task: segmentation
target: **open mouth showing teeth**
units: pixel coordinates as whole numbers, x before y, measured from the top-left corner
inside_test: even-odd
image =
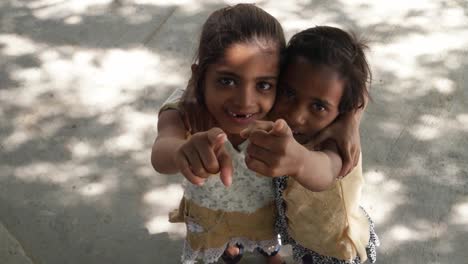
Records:
[[[247,119],[253,116],[255,114],[244,114],[236,113],[228,111],[228,114],[233,117],[236,118]]]

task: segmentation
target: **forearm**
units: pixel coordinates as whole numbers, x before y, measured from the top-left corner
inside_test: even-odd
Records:
[[[312,191],[319,192],[328,189],[338,176],[341,168],[341,159],[338,154],[330,151],[310,151],[303,147],[303,158],[302,163],[296,175],[290,175],[304,187]]]
[[[158,128],[158,135],[155,140],[152,148],[151,157],[151,162],[154,169],[160,173],[169,174],[173,174],[178,172],[178,168],[175,161],[175,157],[179,149],[186,141],[186,130],[178,111],[172,110],[167,110],[159,113]]]
[[[158,172],[164,174],[174,174],[180,172],[175,162],[175,156],[178,150],[187,140],[175,137],[165,137],[163,138],[156,138],[152,148],[151,157],[151,162],[154,169]]]

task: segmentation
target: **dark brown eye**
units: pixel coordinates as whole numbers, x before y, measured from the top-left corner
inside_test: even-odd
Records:
[[[273,85],[267,82],[261,82],[257,84],[257,88],[264,91],[271,90],[273,87]]]
[[[222,77],[224,78],[221,78],[217,81],[223,86],[234,86],[235,84],[235,80],[234,80],[230,78]]]
[[[323,104],[319,103],[313,103],[312,105],[312,109],[316,112],[321,112],[326,110],[325,106]]]

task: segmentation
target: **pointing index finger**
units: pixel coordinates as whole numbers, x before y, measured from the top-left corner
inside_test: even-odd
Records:
[[[292,133],[292,132],[290,128],[287,124],[285,120],[281,119],[279,119],[275,121],[269,134],[277,136],[282,136],[291,135]]]

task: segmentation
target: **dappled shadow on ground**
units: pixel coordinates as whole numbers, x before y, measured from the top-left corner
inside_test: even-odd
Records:
[[[121,6],[104,1],[92,5],[82,4],[67,8],[67,1],[17,1],[9,0],[0,4],[0,165],[0,219],[37,263],[71,263],[72,258],[88,263],[177,263],[182,244],[183,226],[169,226],[166,220],[166,213],[176,206],[180,194],[180,178],[155,174],[149,163],[150,148],[154,139],[158,108],[173,89],[185,84],[201,24],[210,12],[223,4],[210,2],[196,8],[185,5],[136,4],[125,0]],[[382,241],[379,263],[460,263],[468,257],[461,245],[467,242],[467,168],[465,164],[468,126],[467,88],[466,84],[468,33],[466,28],[468,8],[464,1],[432,1],[431,5],[392,10],[392,14],[376,4],[349,4],[339,1],[300,1],[283,8],[277,2],[260,3],[281,19],[289,35],[308,26],[316,24],[334,24],[361,33],[370,40],[374,81],[372,87],[373,100],[362,123],[364,169],[368,183],[365,190],[365,205],[374,216]],[[458,37],[458,45],[443,45],[450,34]],[[437,19],[441,22],[436,26],[424,22]]]

